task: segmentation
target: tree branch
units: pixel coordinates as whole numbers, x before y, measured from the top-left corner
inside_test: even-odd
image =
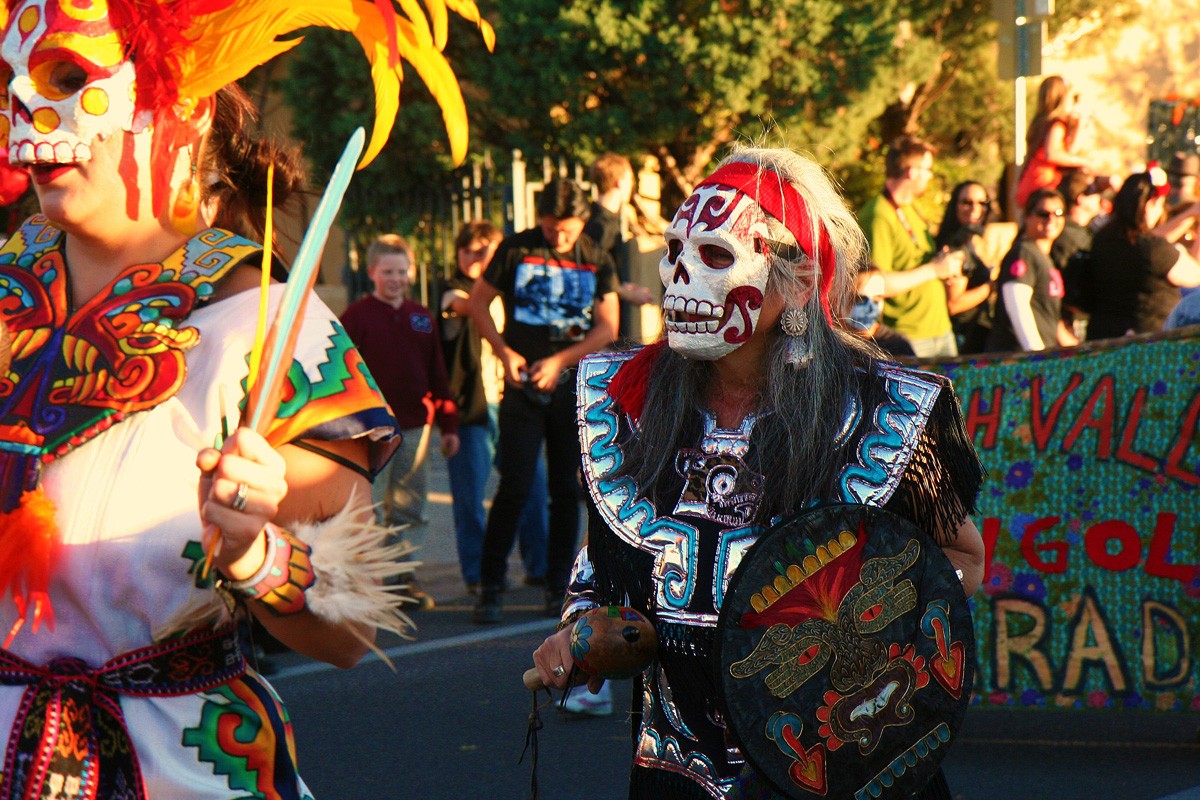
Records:
[[[689,160],[682,172],[684,178],[689,184],[685,193],[690,194],[697,182],[704,177],[705,170],[719,148],[733,141],[735,128],[737,123],[736,118],[731,117],[713,133],[708,141],[695,147]]]
[[[911,105],[911,120],[914,125],[923,113],[943,96],[954,83],[961,69],[961,65],[955,64],[946,70],[945,64],[951,54],[947,50],[939,60],[939,68],[930,79],[915,96]]]

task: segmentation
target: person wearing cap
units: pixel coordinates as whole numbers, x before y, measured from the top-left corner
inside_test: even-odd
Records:
[[[1196,244],[1186,248],[1176,243],[1200,216],[1200,202],[1194,202],[1172,217],[1166,218],[1165,207],[1168,185],[1165,171],[1152,166],[1148,171],[1136,174],[1125,181],[1117,195],[1112,219],[1094,236],[1086,297],[1091,314],[1087,334],[1088,341],[1162,330],[1168,315],[1180,299],[1180,288],[1200,286],[1200,266]]]
[[[558,617],[578,542],[579,524],[579,442],[574,420],[576,401],[573,368],[582,357],[607,346],[616,338],[619,314],[616,271],[609,254],[583,232],[589,213],[589,200],[577,182],[558,177],[547,183],[537,202],[539,225],[504,239],[470,293],[469,310],[472,321],[503,363],[506,388],[499,407],[498,470],[501,478],[489,512],[482,553],[480,594],[473,614],[476,624],[500,623],[508,559],[531,487],[539,452],[545,447],[550,504],[545,605],[547,615]],[[488,310],[493,298],[503,297],[505,328],[501,335]]]

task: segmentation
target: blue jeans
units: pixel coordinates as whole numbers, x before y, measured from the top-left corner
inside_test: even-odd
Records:
[[[446,461],[450,483],[457,549],[463,581],[469,584],[479,583],[483,543],[486,527],[486,514],[483,504],[488,479],[494,463],[497,441],[497,405],[489,405],[489,425],[461,425],[459,429],[460,447],[458,453]],[[523,509],[519,530],[520,549],[527,575],[541,577],[545,575],[548,520],[548,508],[544,459],[539,459],[529,497]]]
[[[428,449],[420,464],[414,464],[423,428],[417,428],[402,430],[402,444],[387,465],[376,477],[372,485],[372,499],[379,524],[390,527],[409,526],[399,532],[398,539],[406,539],[415,546],[420,546],[424,541],[427,525],[425,515],[426,493],[426,465],[428,457]],[[431,441],[427,448],[436,444]],[[431,430],[430,437],[435,435]]]

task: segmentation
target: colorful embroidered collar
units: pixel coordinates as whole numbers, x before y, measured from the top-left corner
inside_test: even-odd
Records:
[[[56,540],[52,509],[39,489],[41,468],[135,412],[150,409],[177,394],[186,375],[185,352],[199,342],[198,330],[181,325],[194,308],[212,299],[217,283],[244,259],[261,251],[260,246],[227,231],[213,228],[199,233],[161,263],[136,264],[123,271],[107,288],[72,313],[69,306],[69,281],[63,251],[64,235],[39,214],[26,222],[0,251],[0,310],[12,335],[12,362],[7,373],[0,376],[0,596],[11,587],[23,621],[28,599],[42,605]]]

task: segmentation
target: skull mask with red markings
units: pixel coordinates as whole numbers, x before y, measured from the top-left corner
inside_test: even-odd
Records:
[[[663,305],[669,347],[684,356],[700,360],[718,360],[750,340],[757,324],[770,272],[769,242],[774,238],[768,218],[753,198],[736,190],[712,185],[699,187],[680,208],[665,234],[668,250],[658,267],[665,290]]]

